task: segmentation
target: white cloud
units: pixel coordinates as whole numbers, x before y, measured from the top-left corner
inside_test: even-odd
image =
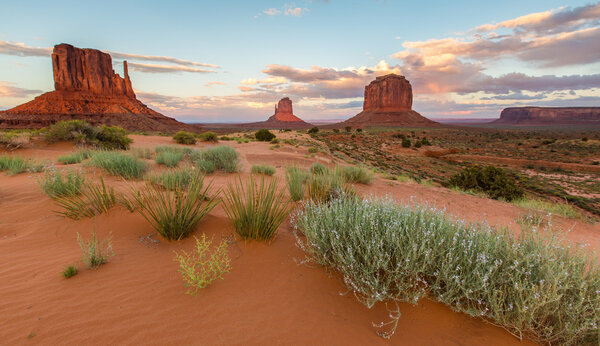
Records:
[[[263,13],[267,15],[272,16],[278,15],[282,13],[282,11],[278,9],[274,8],[270,8],[268,9],[263,11]]]

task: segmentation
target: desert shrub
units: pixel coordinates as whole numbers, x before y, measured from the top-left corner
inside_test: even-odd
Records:
[[[537,199],[523,198],[512,200],[512,203],[520,207],[533,210],[540,211],[545,213],[557,215],[569,218],[580,219],[584,217],[576,208],[569,204],[566,204],[550,202]]]
[[[70,278],[74,276],[78,273],[77,268],[73,266],[69,266],[65,268],[62,273],[62,276],[66,279]]]
[[[343,198],[324,204],[309,203],[291,219],[306,238],[297,237],[298,245],[316,262],[340,272],[347,286],[361,302],[370,307],[379,302],[409,302],[415,304],[422,298],[428,296],[464,313],[490,320],[520,338],[527,337],[543,343],[570,344],[598,344],[600,336],[597,325],[600,314],[600,272],[597,261],[584,246],[565,245],[566,240],[553,235],[551,231],[539,232],[525,230],[518,236],[504,230],[493,229],[484,225],[468,225],[430,207],[399,206],[392,200],[360,200],[356,198]],[[401,315],[397,304],[391,313],[393,320],[380,326],[392,326],[384,335],[388,337],[393,333]]]
[[[352,128],[349,126],[347,126],[344,128],[346,133],[347,131],[348,133],[351,132]]]
[[[472,190],[484,192],[491,198],[496,199],[504,199],[508,201],[521,198],[525,195],[522,188],[518,186],[515,178],[508,176],[503,169],[492,166],[488,166],[482,167],[478,165],[474,165],[464,169],[463,172],[453,175],[446,184],[450,186],[455,186],[464,190]]]
[[[272,144],[277,144],[281,141],[277,138],[274,138],[269,142]]]
[[[294,201],[298,201],[304,198],[306,187],[306,183],[310,176],[310,174],[305,170],[299,167],[295,166],[288,166],[285,170],[287,186],[292,200]]]
[[[30,168],[30,163],[21,157],[19,156],[14,156],[6,154],[0,157],[0,171],[8,171],[8,175],[13,175],[21,173],[26,171]]]
[[[313,174],[307,181],[306,188],[306,192],[309,199],[316,202],[325,202],[343,195],[354,195],[353,191],[346,183],[340,168],[338,166],[328,174]]]
[[[211,174],[216,170],[216,166],[214,162],[212,161],[203,160],[195,161],[198,168],[202,173],[207,174]]]
[[[98,240],[95,229],[93,229],[89,240],[85,242],[77,232],[77,239],[80,246],[83,252],[83,262],[90,268],[94,269],[107,262],[109,257],[113,256],[112,243],[111,239],[107,238],[101,241]]]
[[[182,160],[184,156],[182,152],[164,151],[162,151],[156,155],[155,160],[156,164],[164,165],[168,167],[175,167]]]
[[[319,132],[319,128],[317,127],[313,127],[311,128],[307,131],[309,135],[310,134],[315,134]]]
[[[30,141],[31,134],[15,133],[9,132],[7,133],[0,133],[0,147],[6,150],[12,151],[26,146]]]
[[[308,150],[309,153],[317,153],[318,151],[318,149],[314,147],[309,147]]]
[[[188,186],[191,180],[195,175],[195,170],[191,167],[185,167],[181,168],[167,170],[159,173],[152,173],[147,176],[147,180],[153,184],[171,190],[178,188],[184,188]]]
[[[175,261],[179,263],[179,271],[187,288],[186,294],[197,295],[199,290],[206,287],[216,280],[219,279],[223,280],[223,275],[231,270],[230,261],[227,252],[227,243],[224,239],[212,252],[210,249],[212,244],[212,240],[207,240],[205,234],[202,234],[201,240],[195,237],[196,245],[195,249],[190,253],[183,250],[179,253],[175,252]]]
[[[87,144],[88,141],[95,138],[95,130],[93,126],[85,121],[81,120],[71,120],[69,121],[59,121],[49,127],[44,133],[44,137],[47,142],[52,143],[59,141],[73,141],[82,144]]]
[[[356,131],[358,133],[362,133],[363,129],[362,131],[362,128],[357,128]]]
[[[100,179],[100,184],[85,185],[81,190],[81,194],[72,196],[56,197],[55,200],[56,204],[64,210],[60,211],[55,212],[62,216],[77,220],[83,217],[91,217],[106,212],[116,204],[116,197],[114,189],[106,186],[102,177]]]
[[[79,151],[72,153],[60,156],[57,159],[57,161],[68,165],[71,164],[79,163],[88,158],[89,156],[89,151],[87,150],[79,150]]]
[[[391,135],[393,138],[404,139],[407,137],[404,134],[400,133],[395,133]]]
[[[346,182],[351,183],[370,184],[374,178],[373,173],[365,167],[349,166],[342,166],[340,167],[343,178]]]
[[[275,134],[266,129],[259,129],[255,134],[255,136],[256,140],[261,141],[269,142],[273,139],[276,138]]]
[[[216,170],[220,170],[228,173],[237,172],[239,167],[239,157],[236,151],[231,147],[223,145],[216,146],[197,151],[190,155],[191,160],[197,165],[201,165],[200,162],[204,161],[211,162]],[[202,164],[206,167],[207,164]]]
[[[178,143],[181,144],[195,144],[196,142],[196,135],[193,133],[185,131],[179,131],[173,136],[173,140]]]
[[[332,129],[333,133],[339,133],[340,132],[339,129],[333,129],[333,131]]]
[[[288,198],[283,191],[277,192],[278,186],[276,178],[266,180],[264,176],[261,176],[260,183],[256,181],[253,175],[250,175],[244,185],[240,176],[236,183],[228,185],[224,192],[224,208],[228,218],[232,221],[234,228],[239,236],[245,239],[250,239],[270,241],[274,237],[278,227],[288,215],[291,210],[291,204]]]
[[[50,198],[69,197],[80,195],[85,180],[84,176],[75,171],[69,171],[64,173],[64,174],[59,171],[53,170],[55,171],[46,171],[46,172],[43,178],[38,178],[37,182],[42,189]]]
[[[310,173],[315,174],[325,174],[329,173],[329,168],[322,164],[318,162],[316,162],[312,164],[311,165],[309,168]]]
[[[103,125],[95,130],[95,139],[88,139],[89,142],[103,149],[110,150],[127,150],[132,142],[132,139],[128,138],[126,130],[120,127],[115,126],[111,127]]]
[[[155,154],[160,154],[164,152],[178,153],[185,154],[186,152],[190,152],[194,149],[181,147],[167,145],[163,145],[161,146],[156,146],[154,149]],[[188,149],[190,150],[185,150]]]
[[[409,148],[411,145],[411,141],[409,139],[405,138],[403,138],[402,141],[402,147],[407,148]]]
[[[416,141],[418,142],[415,142],[414,147],[416,148],[420,148],[422,146],[420,141]]]
[[[275,167],[268,165],[265,164],[261,165],[253,165],[251,169],[251,172],[255,174],[263,174],[271,176],[275,174],[276,170],[275,171]]]
[[[170,190],[150,184],[140,188],[131,187],[131,195],[129,198],[136,205],[136,209],[151,225],[161,236],[168,240],[179,240],[189,235],[197,224],[220,202],[214,197],[209,197],[208,191],[211,185],[204,187],[204,177],[197,171],[189,183],[186,187],[176,186],[174,190]]]
[[[216,133],[209,131],[203,133],[199,136],[202,141],[218,142],[218,136]]]
[[[144,162],[130,155],[121,152],[101,151],[96,151],[91,154],[90,165],[96,167],[104,169],[107,172],[112,175],[120,176],[128,179],[141,178],[148,169],[148,165]]]
[[[227,136],[223,135],[225,136],[222,136],[218,139],[225,141],[230,141],[234,139],[234,138]]]
[[[140,159],[151,159],[152,157],[152,150],[149,148],[134,148],[130,150],[130,154],[134,157]]]
[[[421,145],[423,146],[427,146],[431,145],[431,144],[427,138],[425,137],[424,136],[421,140]]]

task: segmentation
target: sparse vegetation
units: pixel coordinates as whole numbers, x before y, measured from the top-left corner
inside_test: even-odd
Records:
[[[80,144],[88,145],[108,150],[119,149],[128,149],[132,140],[128,138],[125,130],[119,127],[110,127],[103,125],[99,127],[95,127],[83,120],[72,120],[68,121],[59,121],[48,128],[45,132],[45,140],[50,143],[61,141],[71,141]]]
[[[157,164],[164,165],[167,167],[175,167],[182,160],[184,156],[182,152],[166,151],[160,151],[162,152],[156,154],[155,161]]]
[[[584,216],[575,208],[569,204],[558,203],[554,203],[537,199],[523,198],[511,201],[512,203],[520,207],[552,214],[561,216],[569,218],[580,219]]]
[[[88,268],[95,269],[101,265],[106,263],[110,257],[114,255],[112,248],[112,242],[110,237],[100,241],[97,239],[95,228],[94,228],[91,233],[90,239],[88,241],[84,241],[81,237],[79,233],[77,233],[77,240],[83,252],[83,261],[87,266]]]
[[[346,184],[341,168],[337,167],[327,174],[312,174],[310,178],[307,181],[306,188],[306,192],[309,199],[316,202],[325,202],[345,194],[351,195],[355,194],[350,187]]]
[[[507,175],[503,169],[492,166],[488,166],[482,167],[478,165],[474,165],[464,169],[462,172],[452,176],[448,182],[448,186],[455,186],[464,190],[472,190],[484,192],[491,198],[496,199],[504,199],[508,201],[524,197],[524,191],[517,184],[515,179]]]
[[[144,162],[128,154],[110,151],[96,151],[91,153],[90,158],[90,165],[96,167],[101,168],[110,174],[123,177],[129,179],[138,178],[136,179],[142,178],[149,166]]]
[[[285,168],[287,186],[292,200],[294,201],[298,201],[303,199],[305,194],[306,188],[306,183],[310,176],[310,174],[305,170],[297,166],[290,166]]]
[[[307,134],[311,134],[318,133],[319,132],[319,128],[317,127],[314,127],[310,128],[307,132],[309,133]]]
[[[343,177],[346,182],[351,183],[370,184],[374,178],[373,173],[365,167],[351,166],[343,166],[340,168]]]
[[[229,173],[237,172],[239,168],[239,157],[236,151],[231,147],[223,145],[218,145],[210,148],[206,148],[200,151],[196,151],[190,154],[190,158],[194,164],[198,166],[202,170],[209,170],[214,166],[213,170],[220,170]]]
[[[179,131],[173,136],[173,140],[176,142],[180,144],[186,144],[188,145],[195,144],[197,140],[196,139],[196,135],[193,133],[185,131]]]
[[[195,170],[191,167],[184,167],[180,168],[167,170],[159,173],[152,173],[147,176],[147,180],[151,182],[152,184],[166,188],[166,189],[173,190],[177,188],[183,188],[187,187],[192,179],[195,175]]]
[[[57,161],[68,165],[70,164],[74,164],[79,163],[88,158],[89,156],[89,151],[87,150],[80,150],[73,153],[68,154],[57,157]]]
[[[77,268],[74,266],[68,266],[63,270],[62,275],[65,279],[71,278],[71,277],[75,276],[78,272]]]
[[[131,155],[136,158],[141,159],[152,159],[152,150],[149,148],[134,148],[130,150]]]
[[[318,162],[314,162],[309,168],[309,171],[313,174],[325,174],[329,173],[329,168],[322,164]]]
[[[202,141],[209,142],[218,142],[218,136],[216,133],[209,131],[203,133],[199,136]]]
[[[227,252],[227,242],[223,241],[211,251],[212,241],[206,239],[205,234],[202,234],[201,239],[195,237],[196,247],[190,254],[182,249],[180,253],[175,252],[175,261],[179,263],[179,271],[187,288],[186,294],[197,295],[199,290],[206,287],[216,280],[223,280],[223,275],[231,270],[230,261]]]
[[[81,192],[85,179],[83,175],[76,171],[61,172],[56,170],[48,170],[42,178],[38,178],[37,181],[39,185],[42,189],[50,198],[71,197],[81,194]]]
[[[261,141],[269,142],[275,138],[276,138],[276,135],[266,129],[259,129],[255,134],[255,136],[256,140]]]
[[[55,202],[56,200],[57,205],[64,210],[55,212],[62,216],[77,220],[83,217],[91,217],[106,212],[116,204],[116,197],[114,189],[105,185],[103,178],[100,178],[100,184],[95,184],[85,185],[81,190],[81,195],[60,197],[56,197]]]
[[[255,174],[262,174],[271,176],[275,174],[276,171],[274,167],[269,165],[264,164],[262,165],[253,165],[251,169],[251,172]]]
[[[25,172],[31,167],[31,163],[19,156],[14,156],[6,154],[1,156],[0,157],[0,171],[8,171],[8,175],[13,175]]]

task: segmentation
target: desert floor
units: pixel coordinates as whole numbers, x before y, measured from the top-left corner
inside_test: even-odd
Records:
[[[303,253],[295,244],[295,238],[289,220],[285,220],[272,244],[241,241],[235,238],[233,228],[220,205],[196,227],[195,235],[205,234],[217,241],[228,238],[232,268],[223,281],[218,281],[195,296],[187,295],[174,258],[174,251],[193,248],[194,237],[171,243],[161,239],[141,216],[118,207],[93,219],[75,221],[57,216],[55,203],[43,193],[36,181],[37,174],[26,173],[10,176],[0,173],[0,344],[12,345],[29,343],[52,344],[310,344],[495,345],[524,344],[503,329],[479,319],[455,312],[440,303],[425,300],[416,305],[402,304],[400,321],[395,335],[389,341],[379,337],[371,324],[389,320],[384,303],[368,309],[348,293],[338,275],[316,265],[301,264]],[[474,222],[484,221],[518,231],[516,219],[527,211],[510,204],[459,193],[443,188],[376,179],[371,185],[356,185],[362,195],[391,196],[401,203],[420,203],[446,209],[449,214]],[[242,159],[242,175],[247,175],[252,164],[270,164],[277,168],[276,176],[284,184],[284,166],[296,163],[306,167],[317,160],[328,164],[332,160],[321,153],[314,158],[306,157],[306,149],[286,145],[270,151],[270,144],[254,142],[242,144],[223,142],[237,149]],[[94,226],[101,238],[111,235],[115,256],[96,270],[87,270],[81,261],[81,251],[76,240],[78,232],[87,239]],[[600,248],[600,225],[553,217],[553,226],[568,231],[569,240],[588,243],[595,249]],[[70,143],[48,144],[40,143],[18,152],[21,156],[54,161],[60,170],[66,167],[55,162],[57,157],[75,149]],[[133,136],[133,147],[152,147],[173,143],[170,137]],[[84,165],[73,165],[81,168],[90,178],[102,175],[110,185],[124,189],[126,182]],[[234,180],[235,174],[216,173],[208,177],[217,189]],[[67,281],[60,274],[64,267],[76,263],[80,273]],[[209,144],[199,143],[198,148]]]

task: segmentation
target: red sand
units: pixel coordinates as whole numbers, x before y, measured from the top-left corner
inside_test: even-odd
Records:
[[[341,295],[345,288],[339,277],[321,267],[297,264],[304,254],[297,247],[287,220],[280,228],[278,236],[270,245],[236,240],[230,223],[220,205],[198,225],[194,235],[205,234],[216,241],[233,239],[229,249],[233,269],[220,281],[192,296],[187,295],[173,258],[175,250],[192,248],[195,240],[191,237],[180,242],[169,243],[154,235],[160,242],[154,245],[146,237],[155,232],[143,218],[118,207],[94,219],[75,221],[58,217],[52,212],[58,208],[38,187],[35,178],[39,174],[22,174],[10,177],[0,173],[0,323],[0,344],[22,344],[29,342],[44,344],[305,344],[370,344],[437,345],[479,344],[494,345],[523,344],[504,330],[483,321],[453,311],[440,303],[424,300],[417,306],[401,304],[402,315],[395,335],[388,341],[377,336],[372,322],[388,321],[388,314],[383,303],[369,310],[351,295]],[[514,220],[525,211],[509,204],[410,183],[390,183],[378,180],[369,186],[359,186],[358,190],[366,194],[384,195],[389,193],[399,200],[426,202],[447,208],[448,212],[471,221],[486,220],[493,224],[515,226]],[[242,155],[245,173],[252,164],[267,163],[277,166],[277,175],[283,183],[283,165],[293,162],[307,165],[315,160],[304,158],[305,149],[286,146],[278,151],[269,150],[269,143],[228,144]],[[87,270],[80,260],[81,253],[76,240],[77,231],[87,239],[94,225],[101,238],[112,235],[115,256],[97,270]],[[569,239],[590,241],[598,249],[600,226],[556,218],[554,223],[572,229]],[[73,149],[71,145],[59,144],[21,151],[22,156],[53,159]],[[153,147],[171,142],[170,138],[133,136],[135,146]],[[76,263],[80,273],[67,281],[60,274],[64,267]],[[234,175],[214,174],[215,187],[223,187]],[[110,185],[123,185],[119,178],[106,178]],[[102,172],[84,168],[90,178]]]

